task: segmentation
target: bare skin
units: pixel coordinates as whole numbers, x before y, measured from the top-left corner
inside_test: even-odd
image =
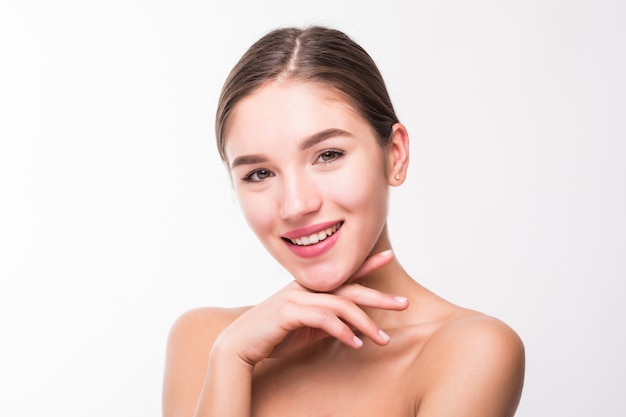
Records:
[[[375,336],[371,339],[365,338],[361,348],[349,346],[332,337],[325,337],[304,346],[297,342],[290,346],[283,346],[279,356],[252,363],[235,355],[231,347],[220,345],[219,335],[226,329],[233,329],[250,309],[246,308],[233,310],[207,309],[194,310],[181,317],[172,330],[168,350],[164,394],[164,416],[308,416],[512,416],[517,406],[523,383],[524,357],[523,345],[515,333],[502,322],[482,314],[455,306],[438,297],[402,273],[403,294],[410,294],[407,308],[399,312],[389,299],[372,304],[392,306],[389,310],[382,308],[363,308],[370,318],[391,337],[388,343]],[[393,261],[364,279],[375,280],[401,267]],[[300,290],[293,284],[269,302],[280,300],[285,293]],[[258,326],[258,321],[254,320],[247,325]],[[320,317],[318,321],[321,328],[325,319]],[[234,381],[231,387],[225,385],[228,380]],[[355,330],[358,336],[367,330]],[[276,311],[270,306],[268,313],[272,314]],[[233,405],[242,409],[234,412]],[[311,299],[323,294],[312,294]]]
[[[418,284],[404,270],[392,254],[386,226],[386,191],[389,185],[400,185],[408,164],[408,135],[403,125],[395,124],[389,146],[381,149],[369,125],[344,102],[313,85],[290,83],[265,87],[237,105],[227,147],[237,195],[249,224],[273,256],[290,271],[296,280],[257,306],[237,309],[204,308],[186,313],[174,324],[168,343],[163,398],[163,412],[166,417],[334,416],[505,417],[514,415],[522,389],[524,369],[524,348],[516,333],[497,319],[449,303]],[[322,243],[327,249],[303,248],[290,241],[296,235],[309,235],[311,230],[334,222],[340,227]],[[382,196],[380,201],[372,200],[372,196]]]

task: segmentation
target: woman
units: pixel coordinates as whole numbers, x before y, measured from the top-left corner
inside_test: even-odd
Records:
[[[305,30],[281,28],[266,35],[248,50],[228,77],[221,95],[216,120],[217,146],[229,172],[247,222],[270,253],[292,274],[294,281],[257,306],[237,309],[204,308],[186,313],[175,323],[169,339],[164,386],[164,415],[170,417],[197,416],[237,417],[242,416],[513,416],[523,385],[524,348],[516,333],[497,319],[450,304],[414,281],[393,256],[386,226],[388,188],[404,182],[409,160],[409,140],[406,128],[398,121],[379,71],[366,52],[341,32],[313,26]]]

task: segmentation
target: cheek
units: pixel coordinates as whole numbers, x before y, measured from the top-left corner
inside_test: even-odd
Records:
[[[383,165],[378,161],[366,161],[359,164],[356,164],[349,169],[343,170],[331,179],[331,184],[327,184],[328,195],[332,195],[332,199],[349,210],[363,212],[367,215],[373,217],[386,217],[386,211],[388,187]]]
[[[270,229],[272,219],[275,218],[275,212],[268,199],[258,198],[254,196],[239,196],[238,201],[245,219],[255,234],[260,237],[261,233]]]

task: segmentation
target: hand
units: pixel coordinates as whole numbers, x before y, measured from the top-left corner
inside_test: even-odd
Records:
[[[354,333],[352,329],[358,330],[379,345],[386,345],[389,339],[359,306],[393,310],[404,310],[408,305],[406,299],[379,292],[379,291],[351,282],[389,263],[393,257],[390,251],[370,256],[357,271],[348,279],[346,283],[331,293],[318,293],[310,291],[294,281],[263,302],[247,311],[223,331],[216,342],[222,349],[236,354],[244,361],[253,366],[265,358],[282,356],[296,351],[320,339],[331,336],[352,347],[359,348],[363,343]]]

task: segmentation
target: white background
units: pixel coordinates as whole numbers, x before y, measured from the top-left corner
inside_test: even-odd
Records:
[[[452,301],[500,317],[518,331],[527,347],[527,378],[518,416],[622,416],[626,369],[625,308],[626,248],[626,6],[621,1],[384,1],[251,1],[53,1],[2,1],[0,13],[0,416],[159,416],[164,345],[170,325],[184,311],[202,305],[233,306],[258,302],[290,279],[262,249],[244,223],[214,146],[213,119],[218,92],[227,73],[246,48],[269,29],[286,25],[326,24],[346,31],[371,53],[386,79],[399,116],[410,130],[412,159],[408,182],[392,194],[390,228],[397,256],[418,281]]]

